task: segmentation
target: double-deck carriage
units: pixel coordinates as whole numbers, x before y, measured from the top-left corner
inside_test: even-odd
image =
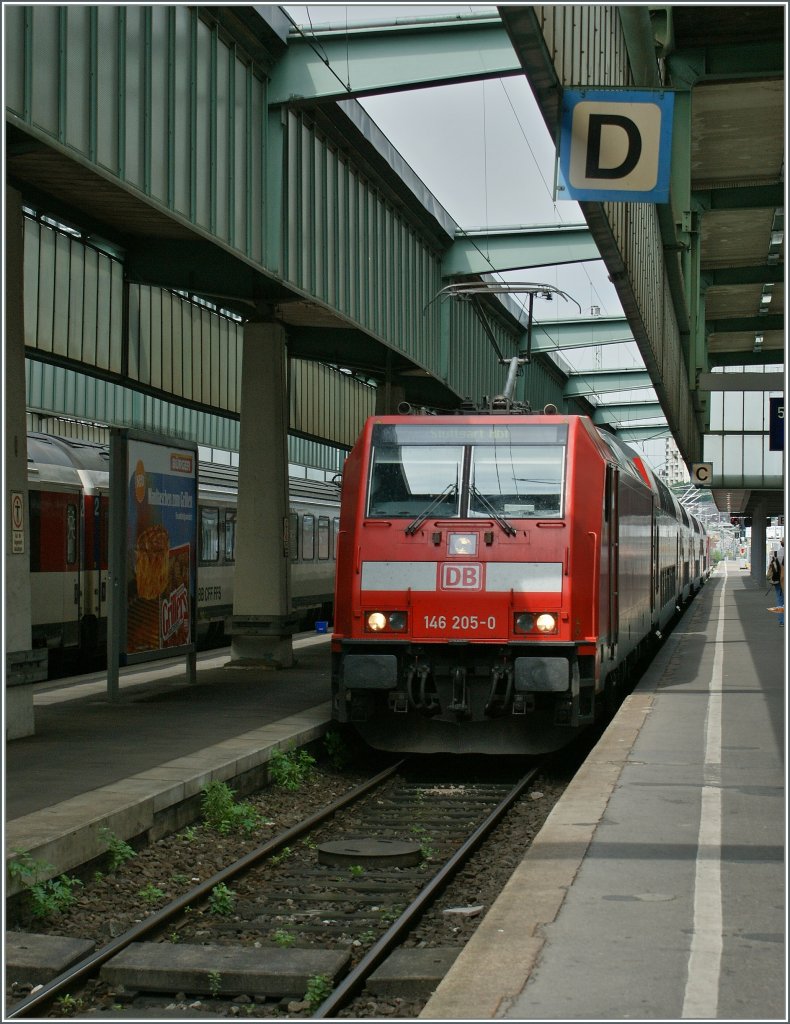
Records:
[[[106,445],[37,433],[28,434],[32,635],[34,647],[48,647],[55,662],[67,654],[83,668],[96,664],[106,653],[107,606],[109,453]],[[197,634],[200,642],[218,642],[225,635],[233,607],[238,469],[201,461],[199,472],[198,523]],[[292,606],[305,629],[318,619],[331,620],[339,507],[337,488],[332,484],[293,477],[289,481],[290,512],[288,533],[291,558]]]

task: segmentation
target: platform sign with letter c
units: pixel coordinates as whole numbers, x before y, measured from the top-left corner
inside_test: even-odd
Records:
[[[709,487],[712,485],[713,473],[713,463],[698,463],[692,465],[691,481],[695,486],[702,487]]]
[[[568,89],[563,92],[558,177],[556,198],[580,201],[607,201],[661,203],[669,202],[674,94],[671,90]]]

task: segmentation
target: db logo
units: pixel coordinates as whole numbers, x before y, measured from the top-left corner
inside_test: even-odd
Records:
[[[441,567],[440,582],[440,589],[447,590],[465,589],[470,590],[482,590],[482,567],[480,563],[471,563],[461,564],[443,563]]]

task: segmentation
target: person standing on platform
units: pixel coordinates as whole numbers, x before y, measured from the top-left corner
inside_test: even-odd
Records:
[[[767,574],[768,578],[775,588],[776,599],[775,606],[768,610],[779,613],[779,625],[784,626],[784,541],[780,541],[780,548],[772,553],[769,563]]]

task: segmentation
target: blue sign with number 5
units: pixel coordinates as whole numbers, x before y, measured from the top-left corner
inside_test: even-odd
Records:
[[[784,451],[784,397],[773,397],[769,399],[769,451]]]

